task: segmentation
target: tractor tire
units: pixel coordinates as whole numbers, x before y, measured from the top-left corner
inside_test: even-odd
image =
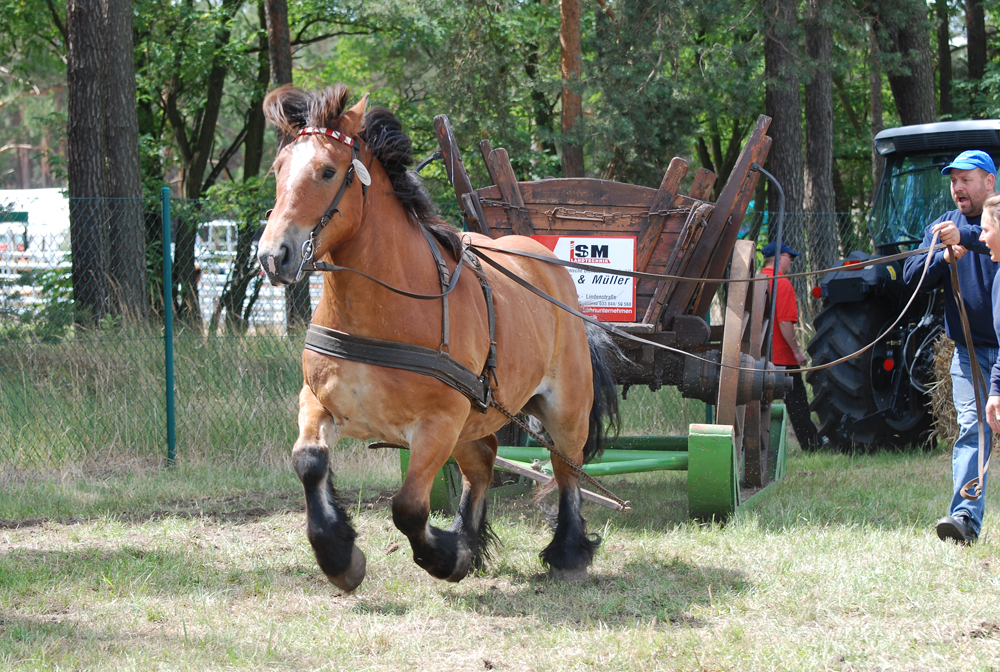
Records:
[[[810,408],[819,418],[818,433],[829,440],[830,444],[843,450],[869,450],[881,447],[899,448],[920,443],[930,430],[933,418],[928,406],[929,397],[911,386],[905,370],[898,373],[907,377],[899,388],[906,397],[899,410],[892,414],[874,415],[891,407],[893,398],[892,369],[898,363],[905,367],[901,344],[894,346],[891,335],[874,347],[854,358],[830,368],[807,373],[806,380],[812,387],[813,397]],[[854,353],[875,340],[898,314],[898,308],[876,300],[868,300],[860,303],[841,303],[829,305],[814,319],[815,335],[807,347],[813,366],[821,365]]]

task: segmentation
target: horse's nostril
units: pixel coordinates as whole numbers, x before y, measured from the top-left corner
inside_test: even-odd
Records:
[[[278,267],[280,268],[286,265],[291,260],[291,249],[288,245],[283,243],[279,249],[275,260]]]

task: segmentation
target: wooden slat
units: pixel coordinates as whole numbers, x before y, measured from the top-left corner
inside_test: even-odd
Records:
[[[498,179],[491,164],[489,157],[492,151],[492,147],[490,141],[484,138],[479,144],[479,148],[491,180],[494,186],[498,184]]]
[[[710,265],[703,277],[718,278],[725,272],[726,262],[720,261],[719,257],[727,256],[724,251],[731,249],[735,243],[747,208],[754,195],[758,179],[761,179],[759,173],[750,170],[744,179],[743,186],[735,202],[730,214],[729,225],[720,237]],[[704,314],[697,311],[707,311],[718,286],[717,282],[699,286],[699,290],[693,303],[695,314]],[[755,152],[753,158],[753,162],[763,165],[769,152],[772,141],[770,137],[765,136]]]
[[[473,189],[452,130],[449,119],[446,115],[437,115],[433,121],[434,129],[438,140],[447,174],[455,192],[457,200],[462,207],[463,216],[468,230],[479,233],[484,233],[476,212],[465,207],[464,195],[472,193]]]
[[[657,191],[648,187],[610,182],[588,178],[561,178],[519,183],[523,199],[526,205],[548,210],[555,206],[561,206],[578,209],[614,211],[647,211],[649,203]],[[624,189],[609,189],[604,192],[606,198],[592,202],[576,202],[571,199],[559,200],[559,185],[564,181],[590,180],[595,183],[605,183],[619,186]],[[673,201],[673,208],[686,208],[692,205],[699,205],[704,199],[696,199],[684,194],[678,194]],[[496,200],[501,198],[499,189],[494,185],[476,189],[482,199]],[[615,202],[612,197],[622,199]]]
[[[647,210],[657,191],[648,187],[592,178],[561,178],[520,183],[525,202],[540,204],[560,205],[585,209],[601,207],[623,208],[634,207]]]
[[[513,206],[508,213],[513,231],[517,235],[531,236],[534,232],[530,216],[524,211],[516,208],[524,208],[524,203],[518,182],[511,166],[507,152],[503,147],[490,151],[487,157],[487,164],[504,201]]]
[[[600,219],[582,219],[557,213],[551,215],[551,206],[534,206],[528,202],[529,212],[524,213],[530,221],[532,228],[536,234],[566,235],[608,235],[639,236],[644,220],[638,217],[633,218],[621,217],[604,221]],[[668,248],[681,228],[686,218],[683,214],[667,216],[661,236],[668,236]],[[491,199],[482,205],[487,222],[492,223],[497,218],[506,218],[505,209],[495,204],[495,200]],[[654,247],[646,268],[652,268],[655,263],[664,264],[667,254],[662,245]]]
[[[699,168],[693,181],[689,195],[693,198],[704,200],[709,200],[711,192],[717,178],[715,173],[704,168]]]
[[[684,274],[693,277],[707,277],[706,272],[710,267],[724,269],[735,241],[735,235],[728,246],[718,246],[719,256],[725,259],[714,260],[717,246],[744,185],[745,179],[762,147],[771,118],[760,114],[748,141],[744,146],[726,184],[722,190],[712,215],[709,219]],[[685,314],[692,299],[699,287],[694,283],[677,283],[668,300],[666,312],[673,314]]]
[[[674,240],[671,251],[664,268],[664,274],[685,276],[687,263],[690,259],[689,251],[696,246],[704,230],[703,223],[713,210],[712,204],[705,202],[693,210],[690,217],[685,218],[683,227]],[[658,281],[651,303],[647,306],[643,322],[657,323],[661,318],[664,311],[663,307],[670,290],[680,283],[662,281]]]
[[[665,173],[660,186],[649,205],[649,211],[653,212],[669,208],[678,192],[681,182],[687,172],[688,166],[687,162],[675,156],[671,161]],[[643,224],[636,242],[636,270],[642,271],[646,269],[655,246],[660,242],[660,235],[668,216],[650,216]]]

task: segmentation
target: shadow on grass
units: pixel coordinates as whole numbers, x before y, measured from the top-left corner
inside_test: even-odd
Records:
[[[865,454],[804,453],[795,449],[788,457],[786,477],[746,503],[736,517],[754,515],[763,530],[770,532],[788,531],[802,525],[865,526],[886,529],[931,529],[938,518],[947,513],[952,493],[950,452],[932,451],[888,451]],[[607,524],[626,530],[647,530],[655,532],[694,524],[687,516],[687,472],[654,472],[601,479],[602,484],[633,505],[632,513],[620,513],[592,504],[585,504],[584,513],[590,531],[599,531]],[[525,513],[534,508],[529,497],[522,503],[503,503],[494,509],[497,515]],[[1000,499],[1000,490],[988,492],[987,508],[995,507]],[[545,501],[554,504],[554,496]]]
[[[712,565],[695,565],[676,558],[669,561],[637,561],[626,564],[623,572],[616,574],[594,574],[586,581],[570,583],[554,581],[544,574],[527,575],[515,571],[510,576],[511,589],[500,590],[495,583],[495,576],[507,573],[501,567],[480,591],[462,594],[443,592],[441,596],[455,607],[469,610],[481,616],[522,618],[530,615],[550,624],[589,627],[598,622],[611,627],[630,628],[638,624],[669,623],[684,627],[703,627],[707,623],[696,615],[691,615],[692,608],[711,608],[726,597],[751,591],[754,587],[741,572]]]

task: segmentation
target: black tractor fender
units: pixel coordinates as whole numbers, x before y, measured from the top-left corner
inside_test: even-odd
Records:
[[[899,261],[880,264],[864,263],[877,259],[879,255],[873,255],[860,251],[854,251],[841,261],[843,266],[853,268],[829,273],[822,277],[819,287],[821,295],[825,300],[824,305],[859,302],[870,297],[881,297],[894,304],[910,294],[903,279],[903,267]]]

